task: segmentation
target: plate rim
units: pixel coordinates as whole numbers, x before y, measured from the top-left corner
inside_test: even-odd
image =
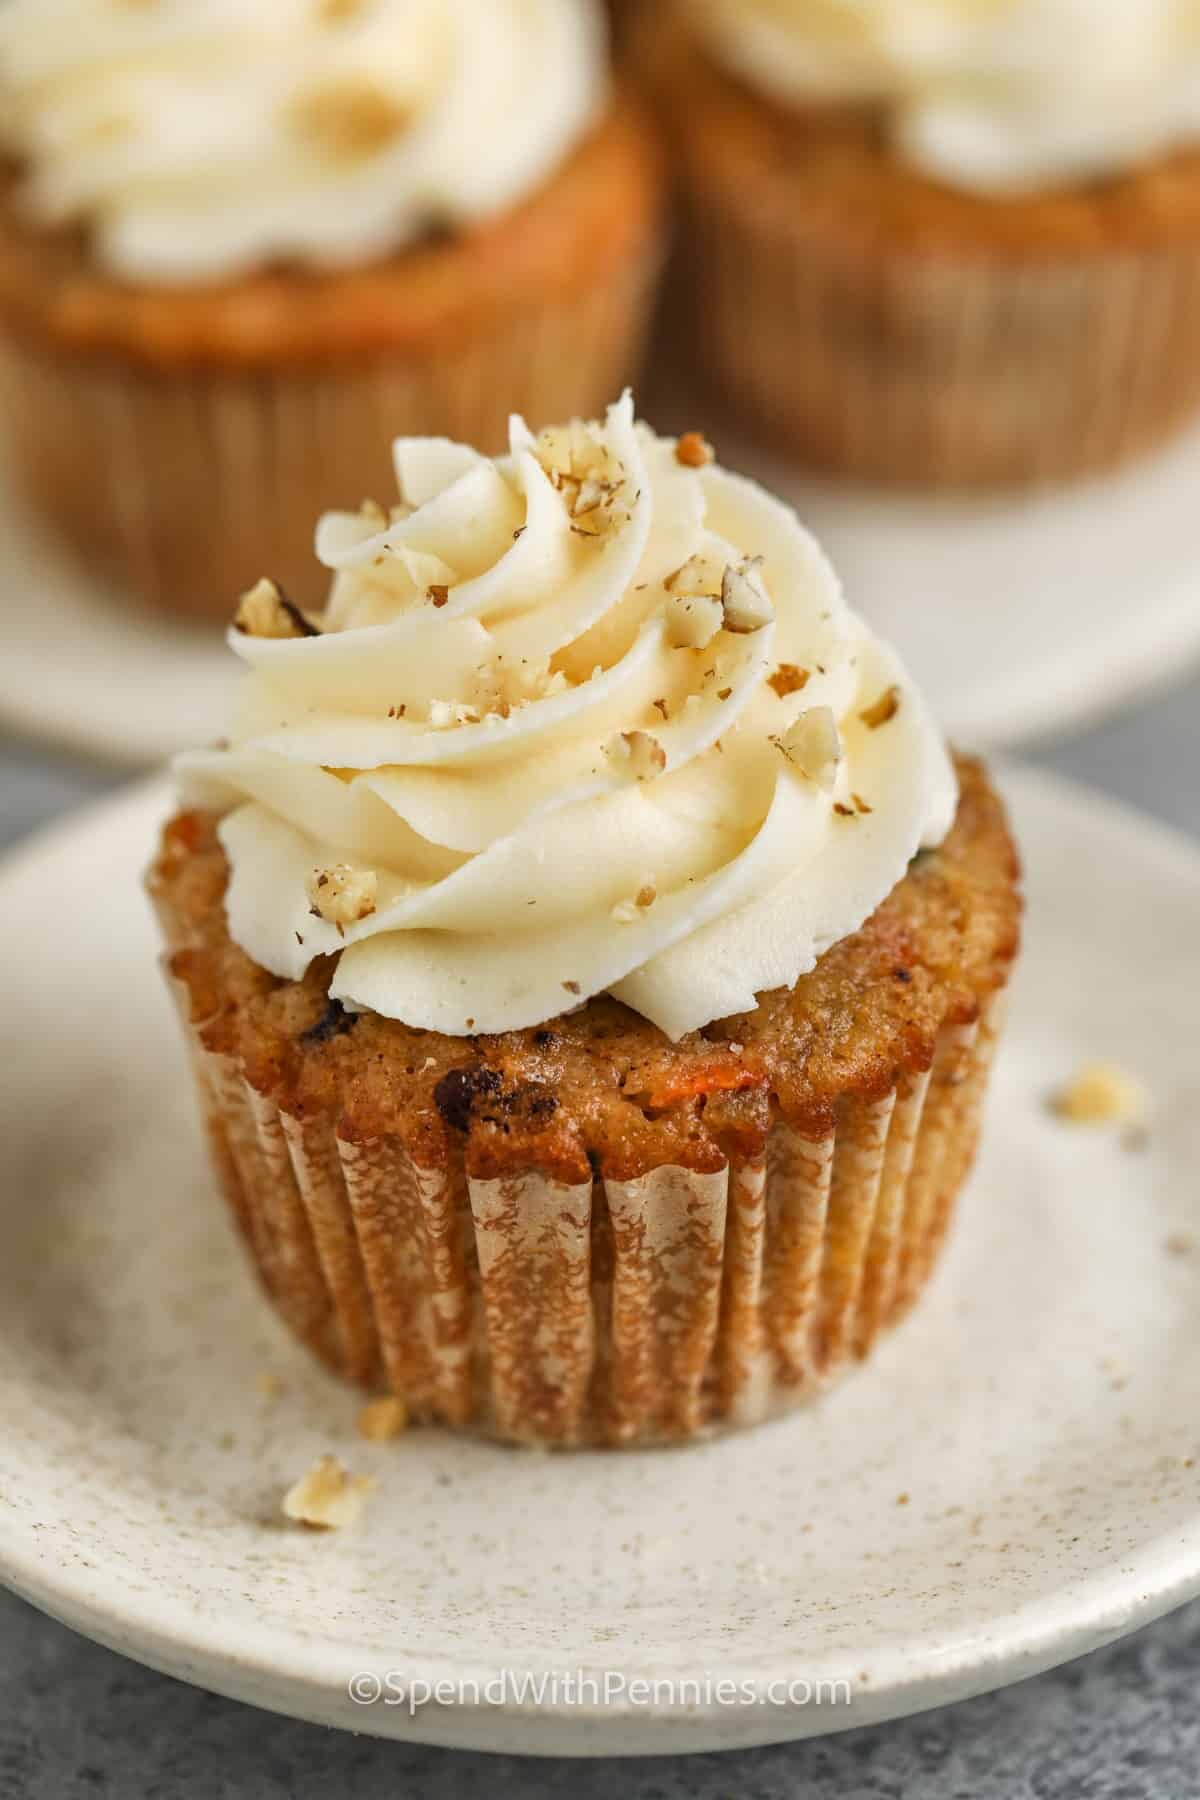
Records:
[[[597,1707],[512,1701],[427,1708],[413,1718],[404,1707],[354,1706],[345,1685],[357,1668],[379,1668],[379,1651],[350,1648],[269,1620],[241,1632],[236,1648],[222,1640],[221,1614],[200,1616],[156,1589],[130,1600],[103,1567],[70,1563],[48,1572],[41,1532],[9,1513],[0,1514],[0,1583],[47,1613],[121,1654],[196,1685],[287,1715],[374,1735],[458,1748],[517,1749],[528,1754],[664,1754],[778,1742],[876,1724],[996,1689],[1100,1647],[1200,1594],[1200,1508],[1185,1528],[1164,1528],[1111,1569],[1096,1568],[974,1630],[966,1622],[938,1647],[931,1627],[863,1651],[805,1654],[802,1678],[811,1684],[849,1680],[854,1700],[845,1710],[747,1700],[735,1706],[641,1706],[622,1701]],[[1080,782],[1012,761],[998,767],[1001,790],[1060,812],[1082,808],[1103,832],[1134,839],[1140,866],[1152,881],[1159,870],[1200,887],[1200,845],[1166,822]],[[129,785],[31,834],[0,859],[0,899],[8,886],[90,835],[146,820],[148,857],[154,817],[170,805],[170,778],[159,775]],[[424,1681],[487,1682],[498,1666],[454,1655],[399,1649],[388,1654],[389,1669]],[[628,1680],[701,1679],[708,1669],[617,1653],[574,1658],[571,1666],[593,1673],[620,1666]],[[720,1675],[756,1686],[799,1678],[795,1643],[770,1655],[722,1657]],[[553,1654],[524,1652],[523,1668],[561,1670]],[[857,1673],[867,1658],[872,1664],[870,1686],[860,1686]]]

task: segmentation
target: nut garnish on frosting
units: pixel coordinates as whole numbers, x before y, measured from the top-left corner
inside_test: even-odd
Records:
[[[316,635],[316,630],[300,610],[270,578],[263,577],[240,598],[233,622],[234,629],[245,634],[266,638],[282,639]]]
[[[827,560],[787,507],[715,463],[679,460],[677,444],[636,423],[628,394],[599,419],[536,435],[514,418],[508,455],[492,460],[444,439],[397,440],[393,456],[403,507],[327,514],[317,528],[317,549],[333,580],[316,636],[229,632],[246,674],[229,746],[179,759],[190,803],[216,807],[231,872],[226,899],[231,936],[261,967],[295,980],[317,956],[336,956],[332,1001],[454,1035],[526,1028],[608,991],[675,1037],[756,1004],[756,993],[793,983],[829,945],[856,929],[901,878],[918,848],[941,841],[956,809],[956,783],[941,739],[897,658],[849,610]]]
[[[158,0],[154,5],[113,4],[113,0],[9,0],[0,10],[0,139],[25,172],[18,197],[36,223],[81,225],[101,263],[123,279],[180,283],[230,278],[286,257],[325,267],[369,261],[422,237],[432,220],[455,228],[502,212],[546,182],[595,120],[606,96],[606,53],[599,0],[226,0]]]

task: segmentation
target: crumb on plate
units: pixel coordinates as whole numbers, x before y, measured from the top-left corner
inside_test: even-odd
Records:
[[[313,1529],[339,1529],[353,1524],[358,1517],[365,1497],[375,1484],[370,1478],[353,1476],[334,1455],[323,1455],[285,1494],[281,1505],[285,1516]]]
[[[404,1400],[398,1396],[390,1395],[372,1400],[362,1407],[357,1418],[358,1434],[369,1441],[380,1442],[388,1441],[402,1434],[408,1425],[408,1412]]]
[[[1051,1099],[1051,1109],[1057,1117],[1071,1123],[1084,1124],[1134,1123],[1144,1118],[1147,1107],[1147,1093],[1141,1081],[1129,1071],[1114,1063],[1098,1061],[1083,1065]]]

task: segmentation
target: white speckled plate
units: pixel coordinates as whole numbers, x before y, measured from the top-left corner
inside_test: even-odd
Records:
[[[854,604],[899,647],[953,737],[981,748],[1008,747],[1075,728],[1138,697],[1200,659],[1200,539],[1193,524],[1200,473],[1200,430],[1123,474],[1044,495],[943,498],[869,490],[807,478],[714,425],[723,460],[754,475],[791,500],[830,553]],[[36,530],[0,485],[0,721],[86,753],[143,764],[222,734],[230,688],[230,665],[218,631],[183,627],[132,609],[91,582]]]
[[[1200,976],[1200,851],[1080,791],[1017,772],[1007,780],[1031,875],[1029,940],[982,1160],[934,1289],[874,1361],[804,1414],[686,1451],[541,1457],[417,1431],[387,1446],[356,1439],[354,1398],[292,1346],[258,1301],[207,1183],[173,1019],[157,981],[151,925],[136,882],[166,790],[143,788],[37,843],[0,872],[0,907],[10,923],[0,1029],[0,1577],[83,1632],[169,1672],[262,1705],[328,1723],[448,1744],[549,1752],[684,1751],[787,1738],[885,1718],[990,1688],[1091,1648],[1200,1591],[1200,1045],[1193,1014]],[[1146,1148],[1049,1118],[1044,1096],[1081,1061],[1113,1052],[1148,1080],[1155,1108]],[[379,1482],[357,1529],[314,1536],[281,1520],[282,1490],[327,1449]],[[466,1683],[454,1703],[387,1704],[404,1682]],[[373,1705],[348,1698],[353,1675],[384,1687]],[[584,1670],[583,1705],[564,1683]]]

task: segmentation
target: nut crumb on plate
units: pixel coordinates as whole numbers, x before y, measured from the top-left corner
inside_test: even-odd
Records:
[[[371,1401],[361,1408],[357,1418],[357,1428],[359,1435],[370,1441],[379,1442],[389,1441],[403,1433],[408,1425],[408,1411],[403,1399],[395,1395],[387,1395]]]
[[[365,1495],[375,1486],[371,1478],[352,1475],[335,1456],[327,1454],[321,1457],[285,1494],[282,1503],[283,1515],[313,1529],[337,1529],[353,1524],[359,1516]]]
[[[1134,1123],[1144,1118],[1147,1107],[1147,1092],[1137,1077],[1117,1064],[1098,1061],[1082,1066],[1065,1086],[1052,1097],[1051,1107],[1056,1116],[1071,1123],[1084,1124]]]

